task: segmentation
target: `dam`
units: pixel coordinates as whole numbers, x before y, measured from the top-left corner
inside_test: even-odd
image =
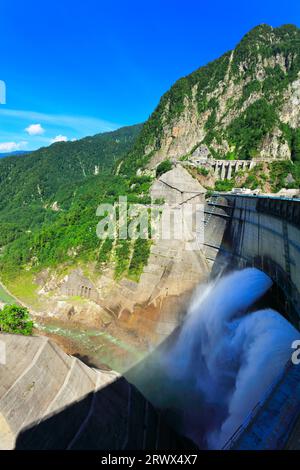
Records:
[[[193,298],[173,343],[163,347],[146,366],[147,374],[143,374],[142,367],[132,380],[137,381],[139,389],[160,409],[164,409],[168,420],[201,448],[220,449],[268,449],[299,448],[300,408],[300,367],[291,363],[293,341],[299,339],[300,318],[299,299],[300,223],[300,201],[295,199],[215,193],[206,201],[204,213],[205,237],[203,250],[211,271],[210,281],[195,290]]]
[[[211,271],[210,281],[195,294],[184,320],[159,348],[122,377],[110,371],[100,371],[82,364],[79,360],[66,355],[46,338],[23,338],[1,334],[0,339],[10,351],[8,365],[1,369],[2,387],[0,391],[0,439],[2,448],[34,449],[78,449],[82,448],[113,449],[166,449],[187,448],[262,449],[299,448],[300,422],[300,368],[291,363],[289,345],[297,338],[300,325],[299,295],[300,285],[298,267],[300,260],[300,201],[273,198],[214,193],[205,203],[205,236],[203,252]],[[243,383],[233,401],[228,399],[234,389],[237,378]],[[28,406],[24,410],[16,397],[24,396]],[[247,358],[257,365],[254,369],[245,367]],[[45,353],[52,358],[49,368],[45,361]],[[33,402],[39,404],[39,411],[28,405]],[[18,365],[12,376],[11,371],[16,361]],[[253,343],[255,348],[243,348]],[[273,355],[273,367],[269,362]]]

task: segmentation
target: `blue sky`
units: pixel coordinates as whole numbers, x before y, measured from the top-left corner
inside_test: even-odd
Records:
[[[0,79],[5,81],[7,90],[5,105],[0,104],[0,151],[23,149],[33,149],[49,144],[54,140],[70,140],[146,120],[157,104],[162,94],[179,78],[234,47],[248,30],[260,23],[267,23],[273,26],[289,23],[300,25],[300,0],[253,0],[249,2],[230,0],[226,1],[178,0],[86,0],[82,1],[76,0],[1,0],[0,54]]]

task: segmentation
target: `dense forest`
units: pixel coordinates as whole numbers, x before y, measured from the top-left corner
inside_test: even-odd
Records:
[[[120,195],[127,194],[130,202],[149,202],[146,195],[150,184],[150,179],[146,177],[136,177],[128,178],[114,174],[116,161],[130,150],[142,127],[137,125],[83,139],[75,142],[54,144],[22,157],[8,157],[0,160],[0,245],[1,249],[0,266],[3,278],[12,278],[23,270],[35,270],[65,262],[75,262],[80,259],[97,261],[100,270],[101,265],[106,262],[113,253],[116,259],[116,277],[120,277],[126,268],[134,279],[139,276],[142,267],[141,262],[149,253],[149,245],[146,241],[142,243],[131,242],[126,250],[121,251],[121,243],[111,240],[104,242],[98,239],[96,233],[97,222],[96,209],[100,203],[114,203]],[[124,264],[128,258],[128,266]]]
[[[279,119],[280,112],[288,86],[297,78],[300,71],[300,30],[291,24],[276,29],[266,25],[260,25],[249,32],[233,51],[226,52],[223,56],[177,81],[161,99],[159,105],[145,124],[122,128],[116,131],[100,134],[73,142],[61,142],[25,155],[10,156],[0,159],[0,274],[3,280],[12,279],[21,272],[34,272],[46,267],[53,267],[63,263],[74,264],[80,261],[93,261],[100,273],[107,262],[114,266],[116,279],[126,275],[134,280],[138,279],[149,256],[151,242],[146,240],[122,240],[114,239],[98,240],[96,233],[97,220],[96,209],[100,203],[114,203],[120,195],[127,195],[129,202],[149,203],[149,188],[154,177],[145,172],[136,172],[148,164],[153,154],[160,149],[165,130],[176,122],[183,112],[187,112],[186,104],[195,99],[198,116],[205,114],[202,144],[207,145],[213,157],[250,159],[256,156],[261,141],[276,128],[289,147],[291,159],[270,164],[266,170],[257,166],[243,179],[243,175],[236,175],[229,181],[217,181],[215,190],[229,189],[240,184],[254,189],[265,186],[276,192],[282,187],[300,187],[300,130]],[[230,98],[220,106],[228,83],[240,86],[240,94]],[[166,158],[156,169],[156,177],[172,168],[172,162]],[[230,151],[222,154],[216,148],[225,142]],[[228,112],[235,116],[224,125]],[[207,176],[203,168],[201,176]],[[263,75],[258,75],[261,66]]]

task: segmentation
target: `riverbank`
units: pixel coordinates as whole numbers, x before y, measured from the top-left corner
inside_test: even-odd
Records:
[[[71,324],[52,318],[44,318],[35,318],[36,333],[40,335],[45,335],[54,340],[67,353],[75,356],[79,358],[88,365],[102,369],[107,368],[112,369],[120,373],[124,372],[144,358],[148,351],[143,343],[137,338],[135,338],[129,333],[111,325],[106,329],[95,329],[87,328],[81,325]]]
[[[11,295],[4,285],[0,282],[0,302],[5,304],[20,303],[15,297]]]

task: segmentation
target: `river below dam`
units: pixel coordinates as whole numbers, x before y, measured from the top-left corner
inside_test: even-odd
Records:
[[[34,323],[38,332],[52,338],[68,353],[76,356],[88,365],[102,369],[111,369],[123,374],[133,365],[142,360],[148,352],[140,348],[127,338],[120,338],[119,331],[114,335],[108,331],[89,328],[85,328],[81,325],[73,325],[54,319],[40,319]]]

